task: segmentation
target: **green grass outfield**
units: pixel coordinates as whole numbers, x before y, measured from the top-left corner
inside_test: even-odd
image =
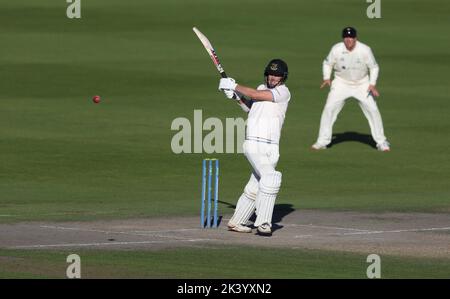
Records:
[[[450,40],[448,36],[450,4],[443,0],[420,1],[416,0],[382,1],[382,19],[371,20],[366,17],[367,2],[363,0],[270,1],[260,0],[239,1],[179,0],[82,0],[81,20],[66,18],[67,2],[50,0],[2,1],[0,12],[0,222],[40,220],[88,220],[199,214],[201,171],[201,160],[206,154],[173,154],[170,147],[172,137],[176,132],[170,130],[171,122],[178,117],[193,119],[193,109],[203,109],[203,118],[245,117],[238,108],[217,91],[218,75],[191,28],[195,25],[211,39],[228,74],[242,84],[255,86],[260,83],[264,66],[271,58],[280,57],[288,61],[290,73],[288,83],[292,96],[281,138],[279,170],[283,172],[283,185],[277,203],[288,203],[297,208],[386,212],[391,211],[450,212],[450,199],[448,150],[450,146],[450,89],[448,82]],[[349,25],[357,27],[361,41],[371,46],[381,68],[378,86],[381,96],[378,103],[392,148],[390,153],[381,153],[360,142],[343,142],[324,152],[312,152],[308,149],[317,137],[320,117],[327,92],[318,88],[321,82],[321,63],[333,44],[339,41],[342,28]],[[250,168],[242,154],[214,154],[221,162],[220,200],[234,204],[248,179]],[[368,124],[355,101],[348,101],[333,130],[337,133],[352,131],[369,135]],[[97,94],[102,96],[103,102],[95,106],[90,99]],[[322,274],[317,270],[310,275],[320,277],[331,275],[325,268]],[[226,205],[220,205],[220,212],[225,215],[233,210]],[[280,271],[280,276],[291,277],[294,272]],[[168,269],[159,271],[160,276],[170,276]],[[144,253],[136,253],[136,258],[143,257]]]
[[[205,248],[173,249],[141,252],[111,251],[82,250],[76,252],[80,257],[81,278],[172,278],[185,279],[192,278],[203,279],[220,278],[229,279],[233,278],[244,279],[276,279],[280,278],[291,279],[328,279],[339,278],[362,279],[367,278],[366,273],[369,263],[365,262],[368,255],[317,250],[303,250],[273,249],[249,247],[234,247],[222,248],[212,247]],[[0,257],[2,261],[0,272],[0,278],[66,278],[66,270],[69,265],[66,261],[67,256],[73,252],[61,251],[0,250]],[[390,279],[407,278],[448,278],[450,261],[445,259],[424,259],[381,256],[380,273],[382,278]]]

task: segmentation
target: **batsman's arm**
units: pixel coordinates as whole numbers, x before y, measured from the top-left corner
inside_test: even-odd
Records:
[[[273,101],[273,95],[271,91],[267,90],[258,90],[238,84],[235,89],[238,92],[248,97],[254,101]]]
[[[224,93],[226,97],[226,98],[231,99],[236,101],[236,102],[241,108],[244,112],[248,113],[250,110],[251,106],[251,102],[238,92],[230,89],[221,89]]]
[[[248,99],[243,95],[236,91],[234,91],[233,94],[234,94],[232,98],[237,100],[237,104],[241,107],[244,112],[248,113],[250,110],[253,103],[250,99]]]

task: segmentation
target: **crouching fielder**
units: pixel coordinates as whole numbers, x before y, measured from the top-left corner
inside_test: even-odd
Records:
[[[228,99],[243,100],[249,108],[248,115],[246,137],[243,147],[244,153],[251,165],[253,170],[249,180],[237,203],[235,212],[228,224],[229,230],[238,232],[251,233],[251,228],[246,225],[250,217],[256,212],[257,217],[254,224],[257,229],[257,234],[264,236],[272,236],[272,217],[276,198],[281,186],[282,174],[275,169],[279,158],[279,145],[280,135],[286,112],[291,96],[288,87],[284,84],[288,76],[288,68],[286,63],[279,59],[272,59],[266,67],[264,73],[265,82],[254,89],[237,84],[233,78],[224,78],[220,80],[219,90],[223,90]]]
[[[353,97],[357,99],[362,110],[368,121],[373,139],[377,142],[377,150],[385,152],[390,151],[390,145],[384,134],[382,119],[376,102],[374,97],[380,96],[376,86],[379,70],[378,65],[370,48],[357,40],[357,31],[352,27],[347,27],[343,29],[342,35],[343,41],[333,46],[328,56],[323,63],[323,82],[321,87],[330,86],[330,91],[321,117],[319,135],[317,141],[312,145],[312,149],[319,150],[326,149],[332,139],[332,128],[347,99]],[[331,82],[331,73],[334,68],[334,80]]]

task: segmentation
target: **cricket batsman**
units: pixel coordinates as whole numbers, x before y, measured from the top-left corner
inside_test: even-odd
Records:
[[[319,135],[317,141],[312,145],[312,149],[317,150],[326,149],[332,138],[332,128],[337,118],[345,103],[346,99],[352,97],[358,100],[359,105],[368,121],[371,130],[371,134],[377,145],[377,150],[385,152],[390,151],[390,145],[384,134],[382,119],[374,97],[378,97],[379,93],[376,87],[376,84],[379,72],[379,67],[371,50],[371,48],[357,40],[357,32],[355,28],[351,27],[345,27],[342,32],[343,41],[334,45],[323,63],[323,81],[321,88],[327,86],[331,86],[323,112],[321,117]],[[331,74],[334,69],[334,80],[331,82]]]
[[[288,88],[285,84],[288,77],[288,66],[282,59],[272,59],[264,69],[264,84],[259,85],[256,89],[237,84],[233,78],[221,78],[218,90],[224,91],[226,98],[245,101],[249,106],[246,135],[243,147],[243,151],[253,170],[249,180],[237,203],[234,214],[228,223],[228,230],[236,232],[249,233],[253,230],[246,224],[255,211],[257,216],[254,225],[257,229],[257,234],[263,236],[272,236],[272,217],[276,198],[281,186],[282,174],[275,169],[279,158],[279,143],[282,126],[291,96]]]

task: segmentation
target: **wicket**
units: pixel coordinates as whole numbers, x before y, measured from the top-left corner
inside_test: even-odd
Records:
[[[214,158],[210,159],[203,159],[202,164],[202,185],[201,208],[201,213],[200,222],[202,228],[211,228],[212,224],[212,227],[217,228],[218,224],[218,198],[219,176],[219,160]],[[213,165],[213,161],[215,166],[215,174],[214,193],[212,196],[212,187]],[[213,218],[211,219],[212,202],[214,202]],[[206,209],[207,209],[205,222],[205,201],[207,199]],[[208,169],[206,168],[208,163]],[[208,180],[206,177],[208,174]],[[214,198],[211,197],[214,196]]]

